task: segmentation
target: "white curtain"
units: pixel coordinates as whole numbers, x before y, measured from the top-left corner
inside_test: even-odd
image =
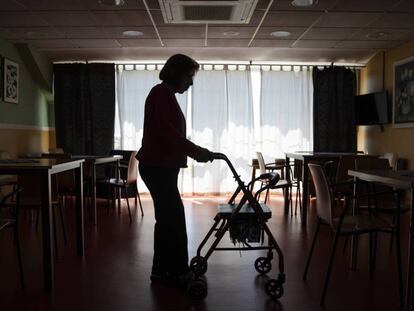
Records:
[[[313,150],[313,91],[312,74],[310,70],[304,70],[302,71],[262,71],[261,80],[260,122],[260,139],[256,145],[257,151],[261,151],[265,158],[266,162],[273,162],[275,158],[285,158],[284,152],[305,151]]]
[[[242,179],[248,182],[250,174],[249,164],[251,160],[253,143],[252,139],[253,127],[252,100],[249,71],[204,70],[196,74],[192,91],[192,126],[191,137],[194,142],[213,151],[226,154],[235,167]],[[216,161],[212,163],[202,164],[191,161],[192,179],[190,184],[187,180],[184,184],[184,192],[199,193],[221,193],[234,191],[237,186],[227,165],[224,161]]]
[[[250,180],[251,172],[250,162],[255,156],[255,151],[261,151],[268,163],[277,158],[284,158],[284,152],[303,150],[311,150],[313,145],[312,110],[313,89],[311,71],[263,71],[254,78],[262,83],[252,83],[250,70],[201,70],[195,75],[193,87],[183,94],[177,94],[177,99],[187,120],[187,135],[190,140],[201,146],[227,155],[241,177],[246,183]],[[116,147],[127,150],[137,150],[141,147],[145,100],[151,88],[159,82],[159,70],[117,70],[117,93],[118,117],[115,132]],[[222,193],[234,191],[237,186],[229,169],[224,161],[215,161],[211,163],[197,163],[188,157],[188,167],[180,172],[179,188],[182,193]],[[260,100],[253,105],[252,85],[256,88],[254,92],[260,95]],[[147,191],[143,184],[139,183],[139,191]]]

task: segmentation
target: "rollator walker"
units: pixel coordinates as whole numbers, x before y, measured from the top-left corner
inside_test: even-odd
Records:
[[[277,251],[279,272],[275,279],[271,278],[265,284],[265,292],[273,299],[280,299],[283,295],[283,285],[285,281],[283,253],[268,227],[266,223],[271,217],[271,210],[264,204],[259,203],[258,199],[261,193],[276,186],[280,178],[279,174],[272,172],[266,173],[253,180],[247,185],[241,180],[230,160],[223,153],[213,153],[214,160],[224,160],[229,167],[238,185],[236,190],[230,199],[227,204],[218,205],[218,212],[214,218],[214,223],[200,244],[197,250],[197,254],[190,262],[190,268],[196,277],[188,286],[188,292],[191,297],[195,299],[204,299],[207,295],[207,285],[202,276],[206,273],[208,265],[208,260],[214,251],[236,251],[259,250],[268,250],[266,257],[261,257],[257,258],[254,264],[256,271],[263,275],[269,273],[272,267],[273,250]],[[228,230],[234,243],[239,243],[239,247],[217,247],[220,241]],[[249,187],[256,181],[261,181],[263,186],[254,194],[249,190],[254,187]],[[202,254],[203,248],[209,240],[213,241],[210,247]],[[243,193],[239,203],[236,203],[236,198],[241,191]],[[253,246],[249,243],[261,243],[259,246]],[[264,245],[265,237],[266,233],[268,245]]]

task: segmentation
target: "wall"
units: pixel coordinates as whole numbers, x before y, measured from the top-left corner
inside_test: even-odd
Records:
[[[406,160],[407,169],[414,169],[414,146],[413,142],[414,132],[414,128],[394,128],[390,124],[385,126],[382,132],[379,126],[362,126],[358,127],[358,150],[363,150],[372,154],[382,154],[388,152],[397,152],[398,156]],[[384,84],[384,89],[388,91],[390,103],[392,103],[393,89],[393,63],[408,57],[414,56],[414,40],[396,48],[378,54],[372,58],[365,68],[361,70],[360,79],[360,94],[381,91]]]
[[[49,147],[51,139],[50,131],[54,131],[54,122],[51,114],[53,111],[53,102],[51,90],[44,87],[40,87],[35,81],[32,74],[15,45],[0,39],[0,53],[1,57],[6,57],[18,63],[20,76],[19,83],[19,104],[6,103],[0,98],[0,150],[8,151],[13,156],[23,155],[27,153],[46,151]],[[40,70],[46,74],[47,78],[51,81],[52,63],[43,55],[37,52],[33,52],[33,58],[35,58]]]

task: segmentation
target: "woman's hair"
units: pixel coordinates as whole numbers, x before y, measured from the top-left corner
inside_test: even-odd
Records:
[[[163,81],[176,86],[180,83],[180,79],[183,75],[192,73],[198,71],[200,66],[195,60],[185,55],[181,54],[175,54],[169,58],[163,67],[159,74],[159,78]]]

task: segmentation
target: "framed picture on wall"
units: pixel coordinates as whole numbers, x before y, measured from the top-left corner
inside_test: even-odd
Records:
[[[393,100],[393,127],[414,127],[414,57],[410,57],[394,63],[394,77]]]
[[[4,57],[3,62],[3,101],[11,103],[18,103],[19,99],[19,64],[8,59]]]

